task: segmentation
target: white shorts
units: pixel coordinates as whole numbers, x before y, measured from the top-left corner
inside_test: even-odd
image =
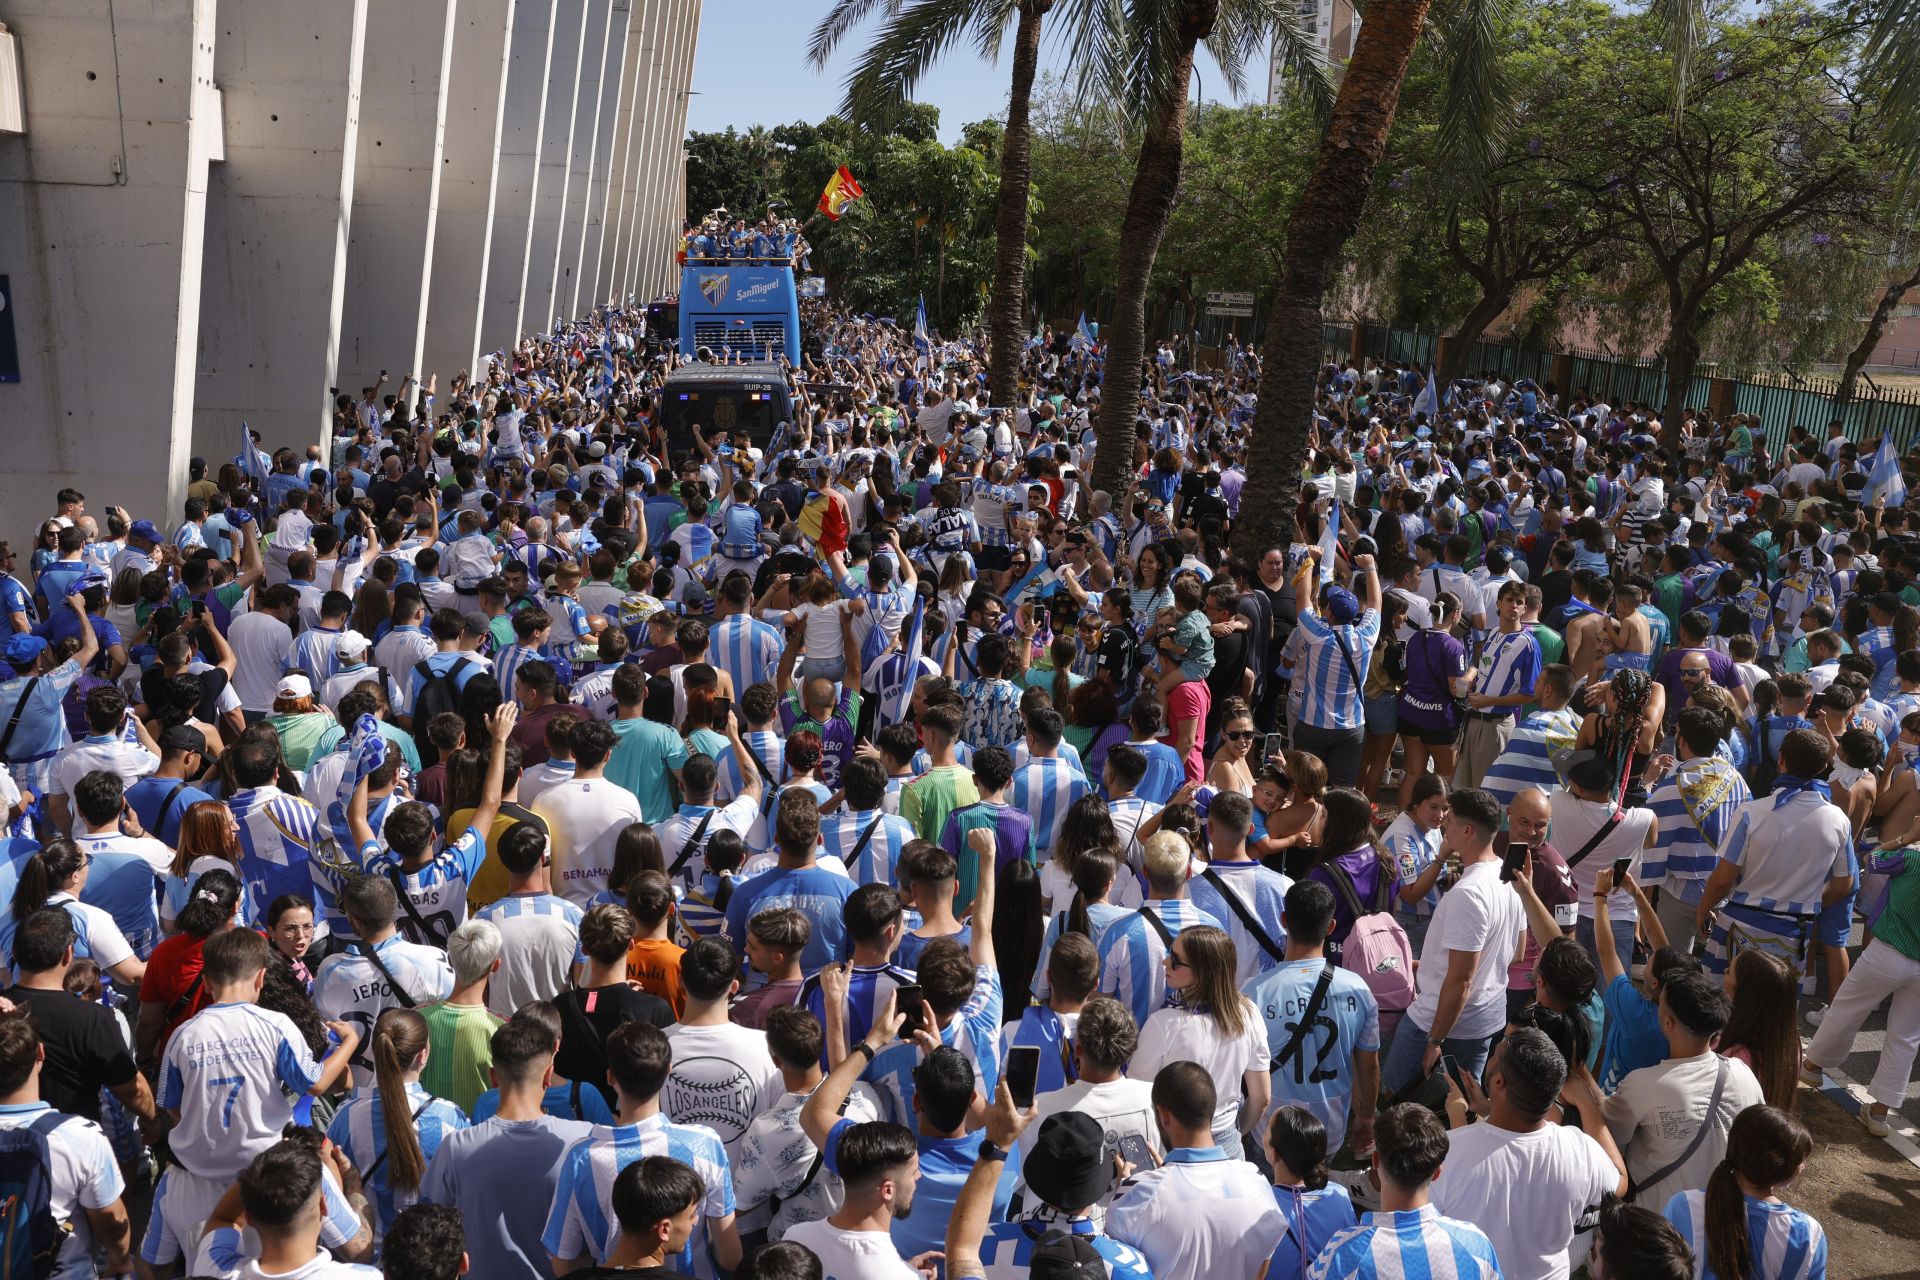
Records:
[[[140,1246],[140,1258],[151,1265],[164,1266],[195,1254],[207,1218],[228,1187],[226,1183],[194,1174],[174,1163],[165,1170],[156,1189],[149,1224]]]

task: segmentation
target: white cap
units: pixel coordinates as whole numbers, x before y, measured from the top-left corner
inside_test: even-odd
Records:
[[[336,651],[341,656],[345,656],[364,653],[370,648],[370,641],[363,635],[354,630],[349,629],[340,634],[336,642]]]
[[[276,688],[276,696],[302,698],[311,697],[313,693],[312,685],[307,676],[297,673],[292,673],[280,678]]]

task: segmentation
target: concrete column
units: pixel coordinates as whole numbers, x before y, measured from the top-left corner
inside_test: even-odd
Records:
[[[214,464],[238,453],[236,422],[248,421],[269,448],[324,443],[331,424],[332,386],[339,348],[349,222],[353,196],[366,0],[249,0],[223,9],[213,71],[223,97],[227,160],[210,172],[194,407],[194,450]]]
[[[603,255],[610,199],[615,180],[614,155],[621,106],[625,100],[635,8],[633,0],[613,0],[596,125],[593,161],[575,281],[574,313],[586,311],[605,300],[599,287],[600,263]]]
[[[618,290],[619,271],[624,248],[621,238],[627,218],[638,151],[638,127],[643,123],[636,108],[648,79],[646,61],[652,38],[651,25],[657,0],[633,0],[608,180],[607,204],[603,215],[602,244],[594,286],[595,297],[602,301],[625,300]]]
[[[445,133],[423,361],[424,370],[438,373],[443,383],[461,369],[473,370],[480,346],[482,307],[490,271],[495,192],[516,0],[461,0],[455,22]]]
[[[555,0],[518,0],[514,13],[494,191],[493,218],[481,329],[481,350],[492,351],[512,347],[519,340],[527,274],[532,218],[539,173],[538,159],[548,100],[548,75],[555,25]]]
[[[437,219],[456,0],[380,0],[368,6],[364,42],[360,129],[347,260],[347,282],[336,381],[360,386],[386,367],[396,382],[403,373],[426,376],[421,367]]]
[[[662,197],[661,184],[668,179],[668,155],[672,145],[679,142],[669,123],[673,92],[672,71],[689,0],[664,0],[649,61],[651,80],[646,109],[646,144],[639,172],[634,215],[626,233],[630,257],[625,291],[650,301],[659,292],[648,265],[653,254],[654,226]]]
[[[214,84],[215,0],[155,0],[136,6],[100,0],[9,0],[0,13],[18,39],[26,131],[0,140],[0,271],[10,276],[21,381],[0,385],[0,423],[6,423],[6,465],[0,468],[0,536],[24,549],[38,521],[52,514],[52,493],[69,484],[83,491],[94,514],[110,502],[162,524],[179,520],[191,443],[194,361],[199,324],[207,165],[222,154],[219,96]]]
[[[593,7],[588,0],[556,0],[553,46],[548,68],[548,104],[538,155],[538,183],[534,201],[525,293],[520,322],[520,333],[546,333],[554,323],[557,271],[567,207],[579,82],[589,15],[604,16],[605,2]]]
[[[595,172],[596,150],[609,51],[615,57],[614,77],[618,75],[617,59],[624,46],[624,28],[616,42],[613,29],[615,0],[589,0],[576,93],[576,117],[570,152],[568,189],[555,272],[555,292],[552,311],[571,321],[578,311],[579,272]]]
[[[702,8],[699,0],[684,0],[683,16],[675,26],[677,41],[668,74],[669,95],[662,112],[670,123],[665,142],[665,158],[659,174],[658,202],[649,236],[651,268],[647,290],[654,295],[672,288],[675,277],[673,255],[675,236],[683,227],[685,215],[685,147],[686,121],[690,105],[690,88]]]

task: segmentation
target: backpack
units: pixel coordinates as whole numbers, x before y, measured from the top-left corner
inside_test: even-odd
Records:
[[[1389,909],[1378,909],[1370,913],[1361,905],[1355,886],[1342,868],[1327,864],[1336,887],[1355,919],[1341,950],[1341,965],[1364,980],[1378,1005],[1382,1036],[1389,1036],[1415,998],[1414,959],[1406,931]]]
[[[66,1116],[49,1112],[35,1119],[32,1123],[0,1130],[0,1276],[41,1280],[52,1274],[72,1229],[54,1218],[51,1208],[52,1177],[49,1135]]]
[[[415,665],[414,671],[422,678],[423,683],[413,707],[414,732],[423,767],[429,767],[438,761],[438,754],[424,728],[435,715],[445,712],[459,713],[459,690],[453,674],[457,667],[444,674],[435,674],[424,659]]]

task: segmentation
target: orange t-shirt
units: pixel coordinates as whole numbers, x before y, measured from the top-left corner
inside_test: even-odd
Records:
[[[676,1018],[683,1014],[685,995],[680,969],[684,948],[666,939],[638,939],[630,945],[627,964],[627,977],[643,990],[666,1000],[672,1008]]]

